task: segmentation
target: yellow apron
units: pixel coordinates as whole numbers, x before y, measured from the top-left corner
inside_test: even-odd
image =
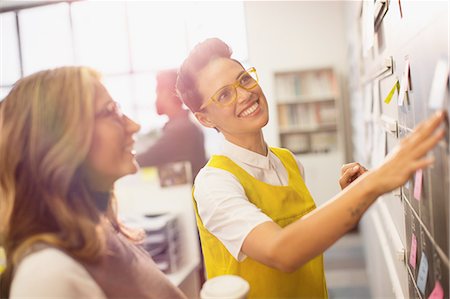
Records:
[[[285,273],[258,262],[248,257],[242,262],[237,261],[217,238],[205,228],[198,214],[196,202],[194,197],[194,205],[208,279],[219,275],[230,274],[237,275],[247,280],[250,285],[250,292],[248,298],[327,298],[327,292],[323,264],[323,256],[319,255],[293,273]],[[288,186],[275,186],[257,180],[227,157],[223,156],[213,156],[208,163],[208,166],[219,168],[232,173],[241,183],[249,200],[258,207],[275,222],[280,226],[284,227],[300,218],[315,208],[315,204],[301,176],[296,162],[292,156],[287,150],[278,148],[269,149],[280,159],[288,172],[289,180]]]

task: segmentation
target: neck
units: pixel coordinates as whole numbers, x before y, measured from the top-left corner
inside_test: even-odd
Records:
[[[172,111],[167,113],[167,115],[169,119],[173,119],[179,117],[179,116],[184,114],[186,110],[185,110],[181,108],[180,109]]]
[[[261,155],[266,156],[268,150],[261,130],[256,134],[237,135],[232,135],[224,134],[225,139],[230,142],[246,149],[252,151]]]
[[[91,191],[90,193],[92,196],[93,204],[95,205],[99,212],[104,213],[106,212],[110,203],[110,200],[112,195],[111,191]]]

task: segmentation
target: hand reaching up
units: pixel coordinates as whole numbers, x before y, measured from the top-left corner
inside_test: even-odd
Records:
[[[411,134],[402,139],[397,146],[386,158],[382,165],[381,165],[373,171],[372,179],[373,189],[377,196],[390,191],[404,184],[416,170],[430,166],[434,161],[434,157],[426,157],[427,153],[444,137],[445,131],[443,128],[438,129],[444,120],[445,114],[441,111],[432,116],[418,125]]]

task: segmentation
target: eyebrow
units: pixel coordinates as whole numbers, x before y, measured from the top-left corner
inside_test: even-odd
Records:
[[[246,72],[246,70],[242,70],[236,77],[236,79],[239,79],[240,76]]]
[[[108,101],[103,105],[100,107],[99,111],[95,112],[98,113],[102,111],[106,108],[112,103],[110,102],[116,102],[113,100],[109,100],[111,101]]]

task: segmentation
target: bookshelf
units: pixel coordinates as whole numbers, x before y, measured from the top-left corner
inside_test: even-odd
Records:
[[[280,140],[281,147],[287,148],[296,154],[315,153],[325,153],[338,150],[338,123],[339,107],[338,103],[339,95],[335,74],[332,68],[320,68],[318,69],[312,69],[275,73],[275,88],[277,103],[278,120]]]

